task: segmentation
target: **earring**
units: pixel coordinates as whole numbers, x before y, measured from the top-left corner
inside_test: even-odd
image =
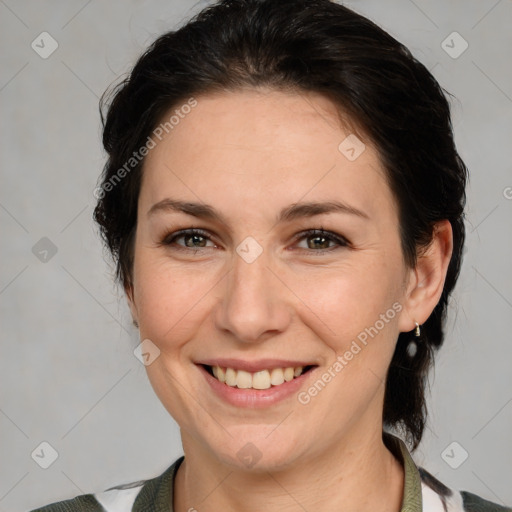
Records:
[[[409,357],[412,358],[416,355],[418,348],[416,341],[420,337],[421,333],[419,323],[415,322],[416,325],[415,330],[415,338],[411,340],[407,346],[406,350]]]
[[[138,322],[134,319],[133,320],[133,325],[137,328],[139,328],[139,326]]]

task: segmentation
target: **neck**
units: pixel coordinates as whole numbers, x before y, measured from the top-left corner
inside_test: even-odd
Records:
[[[289,512],[346,510],[394,512],[399,511],[403,496],[404,472],[401,464],[384,445],[381,431],[376,431],[372,436],[363,438],[357,435],[345,436],[343,441],[321,454],[310,458],[285,469],[258,472],[235,470],[208,456],[182,434],[185,459],[178,470],[175,481],[174,512],[214,512],[221,510],[228,512],[255,512],[263,510],[270,512]]]

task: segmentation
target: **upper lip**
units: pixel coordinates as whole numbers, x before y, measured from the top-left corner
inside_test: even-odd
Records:
[[[230,368],[238,370],[242,370],[253,373],[264,370],[270,370],[275,368],[302,367],[315,365],[314,363],[294,360],[274,359],[262,359],[249,361],[245,360],[230,358],[216,358],[214,359],[207,359],[195,362],[200,365],[217,366],[225,368]]]

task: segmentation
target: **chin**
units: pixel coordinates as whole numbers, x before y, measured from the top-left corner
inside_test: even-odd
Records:
[[[228,429],[231,436],[226,434],[222,443],[216,442],[207,442],[210,446],[210,450],[219,461],[237,471],[246,471],[254,473],[283,470],[292,465],[300,455],[297,447],[301,445],[301,453],[306,446],[294,435],[287,430],[283,428],[281,432],[277,432],[280,427],[264,424],[266,425],[245,425]]]

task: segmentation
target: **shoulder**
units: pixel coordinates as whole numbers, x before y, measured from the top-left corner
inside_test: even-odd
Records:
[[[512,512],[512,508],[497,504],[487,500],[467,491],[457,491],[449,488],[423,468],[418,468],[421,479],[423,511],[427,512]]]
[[[33,510],[30,512],[104,512],[102,507],[92,494],[86,494],[67,500],[50,504]]]
[[[461,491],[460,493],[462,497],[465,511],[470,512],[512,512],[512,507],[508,507],[497,504],[486,500],[476,495],[466,491]]]
[[[93,494],[86,494],[74,497],[74,498],[50,504],[34,510],[30,512],[90,512],[131,511],[138,496],[146,483],[145,480],[141,485],[131,484],[127,484],[104,491]]]
[[[84,494],[71,499],[54,503],[35,509],[29,512],[136,512],[148,510],[168,510],[173,511],[169,507],[172,502],[172,488],[176,471],[183,459],[183,455],[174,462],[161,474],[153,478],[116,486],[103,491],[92,494]]]

